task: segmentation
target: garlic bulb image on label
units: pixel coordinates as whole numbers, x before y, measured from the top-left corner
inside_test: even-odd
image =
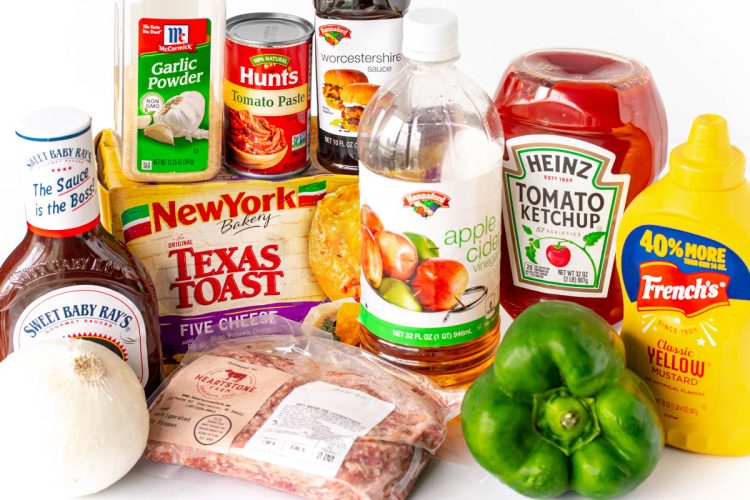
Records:
[[[3,444],[0,448],[0,468],[3,472],[3,491],[17,493],[26,498],[55,498],[88,495],[104,489],[119,480],[135,465],[145,448],[149,430],[149,418],[144,391],[132,369],[116,355],[106,348],[91,341],[64,338],[40,341],[14,352],[0,364],[0,399],[3,403],[3,410],[0,414],[0,428],[4,430]]]
[[[154,124],[167,126],[171,129],[174,138],[184,137],[187,141],[192,141],[192,139],[208,139],[208,131],[199,128],[205,114],[205,98],[200,92],[194,91],[186,91],[166,101],[162,107],[153,115]]]

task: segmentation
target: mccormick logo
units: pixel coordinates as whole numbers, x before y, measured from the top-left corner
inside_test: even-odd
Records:
[[[181,45],[189,42],[189,25],[165,25],[164,30],[164,45],[169,46]]]
[[[337,25],[326,25],[319,27],[318,34],[328,43],[332,46],[336,46],[345,38],[351,38],[351,30],[348,28],[341,25]]]
[[[419,215],[425,218],[432,216],[441,207],[449,208],[450,197],[442,193],[431,191],[420,191],[406,195],[403,199],[404,207],[410,207]]]
[[[195,52],[195,44],[189,42],[189,25],[186,24],[182,25],[164,25],[163,34],[163,44],[158,47],[159,52],[167,52],[165,53],[189,51],[190,52]]]
[[[696,316],[716,307],[729,305],[727,290],[729,282],[729,276],[714,272],[683,273],[675,263],[657,261],[640,264],[640,286],[637,307],[639,311],[658,310],[671,310],[681,312],[687,317]]]
[[[231,369],[220,369],[212,370],[204,374],[199,374],[195,376],[196,385],[200,394],[211,399],[228,399],[243,394],[250,393],[256,390],[256,379],[252,374],[235,371]]]

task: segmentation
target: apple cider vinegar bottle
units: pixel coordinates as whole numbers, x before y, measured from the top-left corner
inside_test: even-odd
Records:
[[[501,167],[503,146],[501,121],[488,96],[457,69],[458,51],[457,15],[444,9],[421,9],[405,15],[403,45],[406,67],[376,93],[362,117],[359,134],[362,251],[361,338],[363,347],[406,369],[429,375],[444,387],[470,383],[490,365],[499,339],[499,242],[501,219]]]

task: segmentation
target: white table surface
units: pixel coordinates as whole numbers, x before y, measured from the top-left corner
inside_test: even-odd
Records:
[[[667,448],[652,475],[635,491],[621,498],[634,500],[743,499],[750,498],[750,456],[741,458],[704,456]],[[172,468],[142,460],[126,477],[105,491],[87,498],[107,500],[152,499],[165,500],[169,499],[274,500],[290,499],[295,497],[241,480],[187,468]],[[486,473],[475,463],[466,465],[442,460],[432,460],[408,498],[416,500],[457,499],[503,499],[524,498]]]

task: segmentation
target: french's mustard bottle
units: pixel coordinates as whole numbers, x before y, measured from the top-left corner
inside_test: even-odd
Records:
[[[618,260],[624,291],[624,319],[622,335],[626,345],[629,367],[646,380],[655,395],[665,426],[667,444],[694,452],[722,455],[750,455],[750,281],[750,185],[745,178],[745,160],[742,152],[730,143],[727,122],[719,115],[702,115],[695,119],[688,141],[671,151],[669,170],[665,177],[645,190],[626,210],[618,235]]]

